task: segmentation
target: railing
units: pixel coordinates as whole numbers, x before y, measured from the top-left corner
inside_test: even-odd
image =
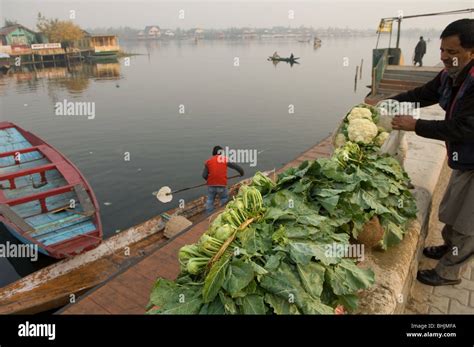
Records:
[[[376,52],[374,49],[374,55],[373,60],[374,58],[372,73],[372,95],[376,95],[379,85],[384,73],[385,69],[388,64],[388,49],[384,49],[382,50],[376,50],[380,52]]]

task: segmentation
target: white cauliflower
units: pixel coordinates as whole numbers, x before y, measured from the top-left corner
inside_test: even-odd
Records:
[[[351,111],[349,115],[348,114],[347,119],[350,123],[352,120],[359,119],[367,119],[371,121],[372,121],[372,113],[368,108],[360,107],[354,107]]]
[[[374,139],[375,144],[381,147],[389,137],[391,135],[387,132],[382,132]]]
[[[368,119],[354,119],[349,122],[348,131],[348,136],[350,141],[358,143],[370,144],[377,135],[378,133],[378,129],[376,125],[372,121]]]
[[[344,146],[344,145],[346,142],[347,141],[345,135],[341,133],[340,133],[336,136],[334,145],[336,149],[337,148]]]

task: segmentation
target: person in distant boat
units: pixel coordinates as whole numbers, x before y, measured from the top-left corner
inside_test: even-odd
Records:
[[[414,62],[415,67],[418,62],[419,64],[419,66],[422,67],[422,59],[426,52],[426,43],[423,38],[421,35],[420,40],[415,47]]]
[[[293,53],[291,53],[290,58],[290,60],[294,60],[294,56]]]
[[[229,161],[223,154],[223,148],[220,146],[214,146],[212,153],[212,157],[206,160],[202,176],[207,181],[208,191],[206,206],[206,213],[209,214],[214,210],[214,201],[217,196],[219,196],[221,207],[228,201],[227,176],[227,167],[236,170],[242,177],[244,174],[244,170],[238,165]]]
[[[275,51],[272,57],[274,59],[278,59],[279,57],[279,56],[277,52],[278,51]]]

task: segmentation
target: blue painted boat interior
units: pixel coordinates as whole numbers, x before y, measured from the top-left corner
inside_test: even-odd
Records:
[[[47,246],[58,245],[77,236],[94,231],[96,228],[91,217],[79,213],[84,211],[74,191],[73,191],[46,198],[46,203],[49,213],[41,213],[40,201],[33,201],[17,205],[11,206],[12,210],[25,220],[25,221],[36,230],[28,235]],[[2,191],[8,200],[22,197],[43,192],[66,185],[67,182],[58,170],[50,170],[46,172],[47,185],[35,188],[41,181],[40,174],[32,174],[15,179],[16,189],[10,189],[10,184],[8,180],[0,181]],[[16,164],[13,156],[0,158],[0,175],[48,164],[51,163],[39,150],[21,154],[20,164]],[[32,147],[32,144],[28,142],[16,128],[0,129],[0,153],[13,151]],[[74,209],[63,210],[56,212],[51,211],[71,206],[71,200],[74,200]]]

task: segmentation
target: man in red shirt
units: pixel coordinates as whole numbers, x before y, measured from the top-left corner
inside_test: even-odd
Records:
[[[219,146],[215,146],[212,152],[212,156],[206,161],[202,176],[207,181],[208,189],[208,195],[206,205],[206,211],[209,215],[214,209],[214,201],[217,195],[220,199],[221,206],[225,204],[228,200],[227,179],[227,168],[231,168],[239,172],[240,176],[244,176],[244,170],[237,164],[229,162],[227,158],[222,154],[223,148]]]

